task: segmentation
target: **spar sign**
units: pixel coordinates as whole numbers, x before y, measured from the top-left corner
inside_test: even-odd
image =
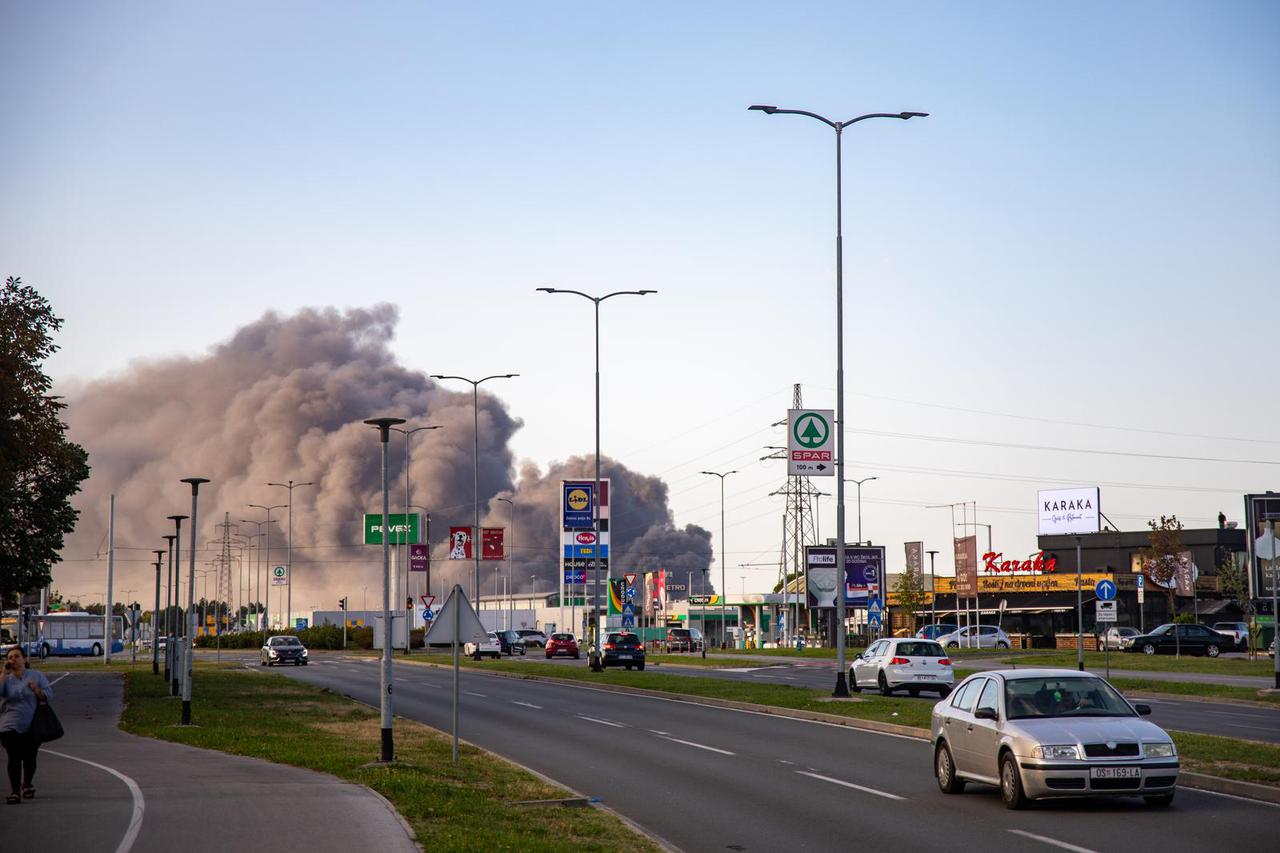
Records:
[[[833,425],[835,421],[833,410],[815,410],[793,409],[788,411],[788,476],[833,476],[835,472],[834,455]]]

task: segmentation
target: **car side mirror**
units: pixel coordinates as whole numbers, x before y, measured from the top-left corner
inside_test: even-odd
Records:
[[[1152,712],[1151,705],[1139,703],[1134,706],[1137,713],[1141,716],[1149,716]]]
[[[976,719],[984,719],[996,721],[997,715],[995,708],[983,707],[975,710],[974,715]]]

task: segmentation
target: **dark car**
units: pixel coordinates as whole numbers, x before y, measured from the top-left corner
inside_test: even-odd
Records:
[[[670,628],[667,633],[665,647],[667,652],[696,652],[701,650],[705,644],[700,630],[689,628]]]
[[[271,636],[261,650],[260,665],[269,666],[281,663],[290,663],[294,665],[307,665],[308,651],[297,637],[287,635]]]
[[[496,632],[500,646],[501,654],[508,655],[513,655],[517,654],[522,655],[526,655],[526,647],[523,639],[517,631],[513,630]]]
[[[545,647],[545,654],[548,659],[558,655],[572,656],[575,660],[580,658],[580,651],[574,635],[570,633],[552,633]]]
[[[607,668],[611,666],[623,666],[628,670],[635,668],[642,671],[645,666],[645,652],[642,642],[636,634],[619,632],[608,634],[604,645],[603,666]]]
[[[1217,657],[1223,648],[1232,648],[1235,640],[1200,624],[1179,624],[1167,623],[1146,634],[1142,634],[1131,638],[1131,642],[1123,650],[1130,653],[1142,653],[1150,655],[1162,653],[1172,654],[1176,652]]]

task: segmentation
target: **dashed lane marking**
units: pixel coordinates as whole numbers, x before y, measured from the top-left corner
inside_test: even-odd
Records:
[[[591,722],[608,726],[620,728],[624,728],[627,727],[623,724],[579,714],[577,716],[581,719]]]
[[[893,794],[820,774],[806,771],[795,771],[799,774],[812,778],[896,801],[906,801],[905,797]]]
[[[669,736],[667,735],[658,735],[662,738],[676,743],[712,752],[730,756],[735,756],[734,752]]]
[[[1071,844],[1063,841],[1017,829],[1008,829],[1010,833],[1034,840],[1063,849],[1073,851],[1076,853],[1097,853],[1097,851],[1087,848]]]

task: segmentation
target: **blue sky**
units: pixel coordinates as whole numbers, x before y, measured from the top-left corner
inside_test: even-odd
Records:
[[[1280,219],[1280,8],[1273,3],[489,3],[8,3],[0,8],[0,97],[8,121],[0,140],[0,260],[51,298],[68,323],[50,368],[63,386],[125,368],[133,359],[202,352],[266,310],[395,301],[403,312],[395,349],[405,363],[431,373],[521,372],[500,393],[525,424],[515,449],[539,463],[590,449],[592,436],[565,416],[591,404],[589,306],[534,293],[534,287],[657,288],[659,295],[604,308],[604,451],[670,481],[677,521],[718,528],[718,486],[699,469],[741,467],[727,487],[729,574],[761,587],[772,570],[734,570],[776,555],[781,469],[757,462],[800,381],[809,405],[834,405],[833,142],[830,130],[804,119],[746,112],[752,102],[807,108],[845,119],[862,112],[925,110],[929,119],[862,123],[845,134],[846,374],[851,429],[1268,462],[1280,460],[1280,394],[1274,392]],[[921,538],[946,552],[948,516],[921,504],[975,499],[999,550],[1024,553],[1034,545],[1034,481],[1060,479],[1173,487],[1103,487],[1103,504],[1124,528],[1165,511],[1206,522],[1221,509],[1238,518],[1241,491],[1280,487],[1277,465],[1209,463],[979,447],[850,433],[850,475],[882,477],[864,490],[864,530],[900,561],[902,540]],[[1109,430],[998,416],[990,412],[1121,427]]]

